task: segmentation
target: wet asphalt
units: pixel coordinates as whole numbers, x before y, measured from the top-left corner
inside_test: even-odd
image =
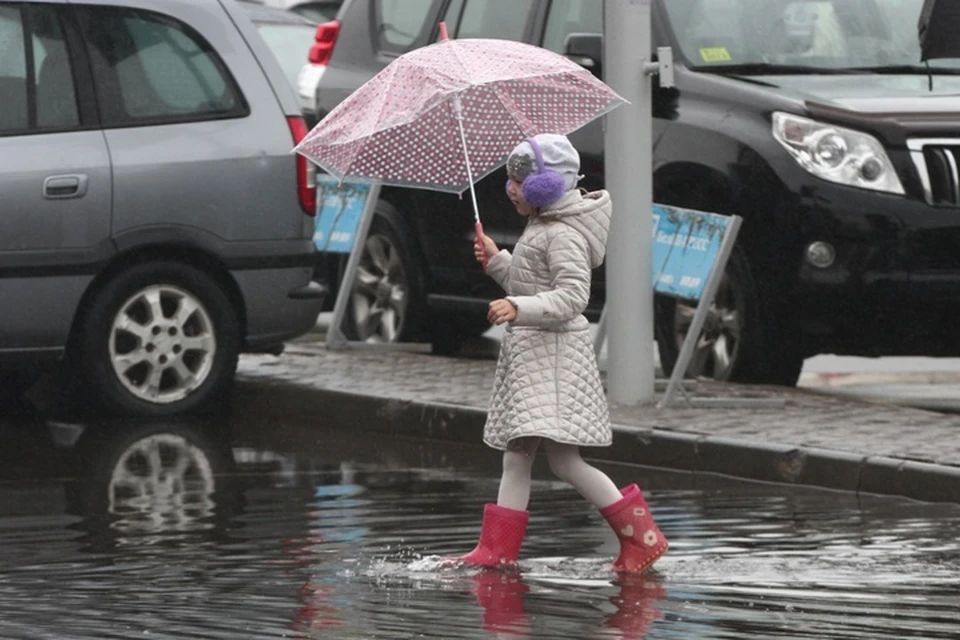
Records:
[[[320,419],[280,421],[265,425],[229,417],[208,420],[87,422],[28,409],[2,412],[0,438],[0,638],[883,638],[954,638],[960,628],[960,541],[960,506],[677,472],[625,464],[599,463],[618,483],[639,482],[673,548],[650,573],[640,577],[617,576],[608,569],[618,543],[601,518],[538,460],[529,531],[516,573],[442,567],[439,557],[466,551],[475,543],[482,505],[495,496],[500,463],[495,453],[477,445],[377,435]]]

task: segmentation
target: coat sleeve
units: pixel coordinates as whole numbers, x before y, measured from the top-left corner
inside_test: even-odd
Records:
[[[517,307],[517,319],[511,323],[515,326],[546,326],[558,324],[574,319],[583,313],[587,306],[589,299],[592,273],[589,264],[589,251],[586,239],[579,233],[571,229],[552,236],[547,245],[545,255],[551,282],[551,290],[531,296],[507,296],[509,300]]]
[[[507,292],[509,292],[510,276],[509,274],[512,261],[512,254],[506,250],[501,250],[488,261],[486,272],[493,279]]]

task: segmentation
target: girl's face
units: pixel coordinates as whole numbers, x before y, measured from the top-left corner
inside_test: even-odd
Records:
[[[535,212],[535,208],[528,204],[523,197],[521,188],[522,182],[511,178],[508,182],[507,189],[507,194],[519,214],[525,217],[530,215]]]

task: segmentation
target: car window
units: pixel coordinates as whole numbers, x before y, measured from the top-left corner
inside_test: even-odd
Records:
[[[110,7],[85,7],[80,10],[80,20],[84,36],[88,43],[99,103],[105,124],[111,125],[169,121],[182,121],[244,114],[245,110],[239,91],[222,62],[206,41],[183,24],[159,14],[138,10]]]
[[[664,4],[669,23],[684,55],[694,67],[713,68],[727,65],[776,64],[837,69],[864,67],[888,67],[919,65],[920,55],[917,26],[924,0],[673,0]],[[930,67],[959,68],[960,59],[936,60]]]
[[[0,6],[0,122],[0,133],[14,133],[32,130],[59,129],[79,125],[79,116],[70,60],[58,16],[55,7],[30,6],[31,38],[25,38],[24,10],[17,6]],[[26,62],[32,57],[32,69]]]
[[[302,25],[267,23],[255,23],[259,32],[278,61],[292,88],[297,86],[299,73],[307,57],[307,53],[315,41],[316,28],[309,25]]]
[[[403,52],[410,48],[418,39],[432,14],[434,0],[377,0],[380,40],[381,48],[394,51]]]
[[[458,33],[459,23],[465,0],[451,0],[448,5],[445,13],[443,19],[451,33]]]
[[[50,7],[35,6],[31,9],[31,20],[36,89],[36,124],[39,129],[59,129],[76,126],[80,123],[70,56],[57,12]]]
[[[594,0],[553,0],[550,4],[550,8],[544,32],[543,47],[557,53],[564,53],[567,36],[571,33],[603,33],[603,4]]]
[[[27,98],[27,88],[28,84],[26,59],[24,47],[24,34],[21,11],[18,6],[0,6],[0,95],[3,99],[0,109],[0,132],[4,133],[26,131],[29,125]]]
[[[534,5],[534,0],[513,0],[507,9],[506,3],[483,0],[467,0],[456,33],[457,38],[494,38],[519,41],[523,41],[529,16]]]

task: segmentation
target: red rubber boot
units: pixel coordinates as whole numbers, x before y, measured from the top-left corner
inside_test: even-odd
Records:
[[[490,567],[506,564],[512,564],[516,562],[525,533],[529,517],[528,512],[511,509],[490,503],[485,506],[479,543],[474,550],[458,559],[465,564]]]
[[[645,500],[639,488],[635,483],[621,490],[622,499],[602,509],[601,513],[615,532],[620,542],[621,550],[612,567],[615,571],[639,573],[648,568],[668,550],[668,542],[656,524]]]

